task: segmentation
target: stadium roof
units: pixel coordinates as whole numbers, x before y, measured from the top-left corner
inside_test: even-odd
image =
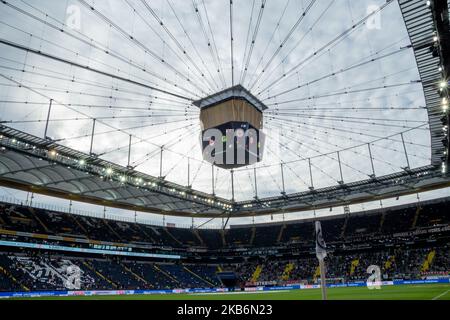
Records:
[[[0,3],[1,36],[0,93],[2,144],[0,180],[3,185],[98,204],[169,215],[208,217],[238,217],[302,211],[374,200],[448,186],[448,127],[442,122],[448,114],[448,80],[441,77],[450,68],[444,58],[450,55],[437,36],[442,27],[440,21],[448,1],[434,0],[429,7],[423,0],[375,1],[377,6],[368,11],[369,1],[350,2],[351,10],[335,1],[312,1],[308,4],[269,2],[216,3],[181,2],[164,10],[147,3],[115,3],[115,10],[106,2],[92,4],[88,1],[79,0],[83,26],[69,25],[58,14],[67,12],[64,4],[41,1],[37,7],[28,1]],[[233,97],[244,98],[263,112],[266,137],[265,155],[261,163],[229,172],[204,162],[198,141],[200,129],[198,110]],[[217,24],[224,12],[231,12],[229,25]]]
[[[425,191],[450,185],[450,178],[444,176],[433,165],[358,182],[279,197],[257,199],[253,201],[234,202],[178,185],[123,167],[57,144],[51,141],[33,136],[7,127],[2,126],[0,140],[2,148],[0,160],[0,184],[27,191],[124,209],[168,215],[205,218],[241,217],[317,209],[349,204]]]
[[[193,104],[201,109],[207,108],[215,105],[224,101],[229,100],[234,98],[237,99],[243,99],[247,101],[252,105],[262,112],[269,108],[241,85],[236,85],[236,86],[224,90],[220,92],[214,94],[207,97],[193,102]]]

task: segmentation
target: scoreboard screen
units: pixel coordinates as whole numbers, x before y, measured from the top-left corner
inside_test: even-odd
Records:
[[[265,140],[265,136],[263,132],[255,128],[246,122],[229,122],[214,128],[202,131],[202,148],[205,160],[218,166],[229,169],[250,165],[258,162],[262,160],[263,148]]]

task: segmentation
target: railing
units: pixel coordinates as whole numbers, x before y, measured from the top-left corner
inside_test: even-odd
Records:
[[[0,195],[0,202],[15,205],[28,207],[50,211],[54,212],[58,212],[94,218],[105,219],[115,221],[131,223],[137,223],[152,226],[159,227],[163,227],[168,225],[160,221],[145,219],[137,217],[136,218],[132,217],[121,216],[116,214],[110,214],[103,212],[98,212],[82,210],[76,209],[70,206],[65,207],[46,203],[32,201],[28,201],[4,195]],[[177,228],[187,229],[191,229],[193,225],[181,224],[176,224]],[[210,226],[202,226],[201,229],[205,229],[209,230],[216,229],[220,229],[220,226],[208,225]]]

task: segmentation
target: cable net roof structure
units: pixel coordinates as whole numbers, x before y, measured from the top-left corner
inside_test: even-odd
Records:
[[[174,0],[64,1],[21,0],[0,2],[0,116],[4,134],[28,133],[27,142],[38,136],[40,148],[47,149],[49,158],[56,146],[75,151],[79,163],[70,167],[82,172],[85,165],[100,160],[105,161],[101,179],[114,179],[116,190],[131,179],[146,179],[150,185],[160,183],[176,189],[181,198],[192,190],[196,196],[219,198],[219,207],[211,215],[230,209],[236,203],[245,203],[241,209],[250,208],[254,200],[283,198],[287,195],[346,185],[423,168],[417,172],[426,173],[440,163],[432,152],[432,132],[424,89],[412,41],[404,17],[408,1],[292,0],[213,1],[209,0],[178,1]],[[201,158],[199,109],[192,103],[239,84],[268,108],[263,111],[266,140],[263,160],[256,164],[231,171],[213,166]],[[427,17],[432,17],[423,1],[412,1],[417,8]],[[190,202],[160,210],[186,211]],[[262,201],[261,208],[271,207],[271,201]],[[313,204],[307,201],[305,206],[311,208]]]

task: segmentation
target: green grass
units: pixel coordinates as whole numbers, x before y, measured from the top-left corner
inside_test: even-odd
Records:
[[[321,300],[321,291],[317,289],[309,289],[307,290],[299,290],[259,293],[237,293],[215,294],[177,294],[155,295],[133,295],[111,296],[87,296],[69,297],[27,298],[35,300]],[[434,300],[450,300],[450,284],[434,284],[432,285],[417,285],[387,286],[383,287],[379,290],[370,290],[365,287],[339,288],[328,288],[328,300]]]

